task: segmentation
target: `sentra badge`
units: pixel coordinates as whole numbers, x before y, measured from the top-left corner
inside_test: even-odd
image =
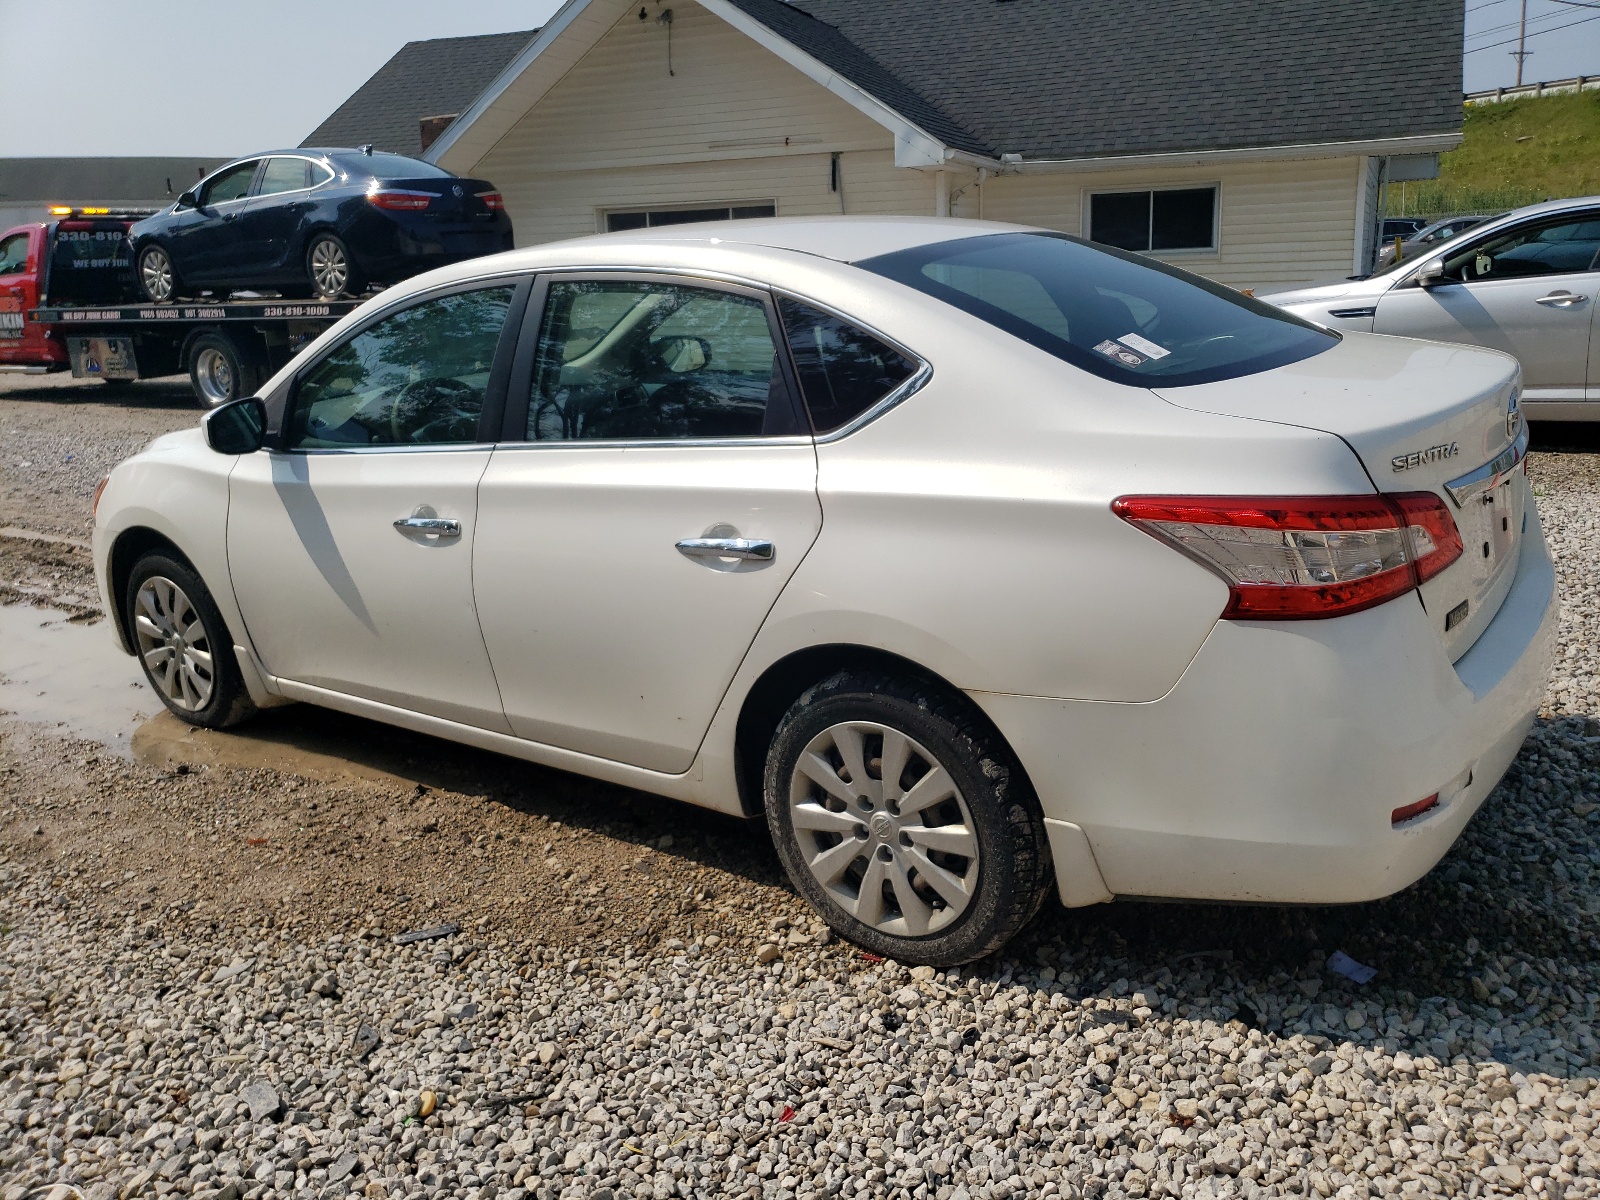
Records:
[[[1393,471],[1400,472],[1420,466],[1455,457],[1459,452],[1456,442],[1431,446],[1425,449],[1392,457],[1391,462]]]

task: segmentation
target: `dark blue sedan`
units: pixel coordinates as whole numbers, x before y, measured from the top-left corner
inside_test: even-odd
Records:
[[[500,193],[488,182],[457,177],[427,162],[365,148],[357,149],[298,149],[270,152],[229,163],[183,194],[172,207],[134,225],[130,231],[135,271],[145,297],[161,303],[201,290],[266,289],[288,296],[336,297],[359,294],[370,284],[391,283],[437,266],[513,248],[512,228]]]

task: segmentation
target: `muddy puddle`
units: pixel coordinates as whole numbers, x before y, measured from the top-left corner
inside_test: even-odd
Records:
[[[71,621],[71,614],[57,610],[16,604],[0,606],[0,712],[3,719],[47,726],[77,736],[94,739],[123,754],[131,756],[133,732],[147,718],[161,709],[148,688],[135,659],[120,652],[105,621],[87,624]]]

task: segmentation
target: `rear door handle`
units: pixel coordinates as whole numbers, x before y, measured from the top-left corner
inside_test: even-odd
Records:
[[[756,561],[769,561],[774,558],[775,548],[773,542],[761,539],[700,537],[680,540],[676,544],[676,548],[685,555],[694,558],[731,558]]]
[[[403,533],[418,532],[444,538],[460,537],[461,529],[459,520],[445,518],[418,516],[410,516],[395,520],[393,524],[395,528]]]
[[[1565,292],[1557,292],[1542,297],[1536,298],[1535,303],[1549,307],[1565,308],[1578,306],[1587,302],[1586,296]]]

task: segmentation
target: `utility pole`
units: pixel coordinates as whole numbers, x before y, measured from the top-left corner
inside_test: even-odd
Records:
[[[1527,0],[1522,0],[1521,7],[1521,19],[1518,43],[1518,50],[1510,53],[1517,61],[1517,67],[1516,86],[1520,87],[1523,83],[1524,64],[1525,58],[1531,53],[1525,50],[1527,11]]]

